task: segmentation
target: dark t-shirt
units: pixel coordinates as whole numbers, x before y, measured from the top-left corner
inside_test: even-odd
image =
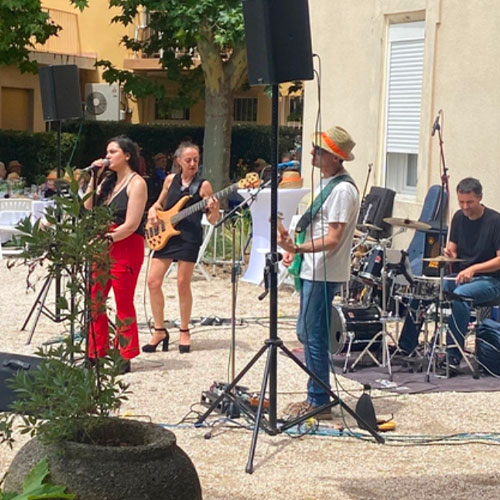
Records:
[[[454,214],[451,225],[450,241],[456,244],[458,248],[458,257],[465,259],[465,262],[458,263],[458,272],[474,264],[484,262],[496,257],[498,249],[500,251],[500,214],[494,210],[485,207],[484,213],[479,219],[471,220],[460,210]],[[500,270],[493,272],[480,274],[493,276],[500,278]]]

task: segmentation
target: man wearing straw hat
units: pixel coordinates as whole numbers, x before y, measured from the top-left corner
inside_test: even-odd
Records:
[[[278,236],[278,243],[285,252],[283,262],[297,276],[300,287],[300,310],[297,322],[297,334],[304,347],[306,366],[329,388],[329,327],[333,298],[350,276],[350,252],[359,209],[359,194],[354,182],[344,167],[344,162],[354,160],[352,150],[355,144],[348,132],[339,126],[335,126],[324,132],[313,134],[312,165],[320,170],[321,180],[313,193],[318,193],[311,205],[297,224],[296,232],[299,237],[294,241],[285,230]],[[330,402],[329,395],[322,386],[313,379],[308,379],[307,398],[304,402],[290,404],[285,413],[292,419]],[[330,407],[316,414],[316,418],[326,419],[331,418]]]

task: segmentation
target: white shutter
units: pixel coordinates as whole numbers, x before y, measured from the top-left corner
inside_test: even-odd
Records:
[[[390,42],[388,67],[389,71],[387,109],[387,133],[386,152],[418,154],[420,128],[424,43],[424,22],[391,25],[389,35]]]

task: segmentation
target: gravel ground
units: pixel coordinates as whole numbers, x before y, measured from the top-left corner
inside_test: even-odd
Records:
[[[165,353],[142,354],[132,362],[132,372],[124,376],[132,392],[122,411],[123,415],[169,425],[177,437],[178,443],[192,459],[199,474],[205,500],[249,500],[266,498],[270,500],[355,499],[468,499],[473,498],[500,499],[500,448],[496,448],[500,437],[500,422],[498,415],[500,392],[396,395],[374,391],[373,395],[377,416],[394,416],[398,429],[388,437],[387,445],[375,444],[372,439],[361,439],[339,434],[334,424],[356,429],[350,416],[343,419],[338,407],[334,407],[335,422],[321,425],[317,434],[271,436],[260,431],[255,451],[254,474],[247,474],[245,470],[251,445],[251,431],[218,422],[213,429],[210,440],[206,438],[208,428],[195,428],[192,424],[198,412],[205,410],[200,404],[201,393],[215,382],[226,382],[231,378],[230,361],[231,326],[195,326],[192,330],[192,353],[181,355],[177,350],[178,329],[171,328],[171,350]],[[26,346],[27,332],[21,332],[20,328],[35,299],[35,293],[25,291],[26,269],[21,267],[8,270],[4,259],[0,264],[1,290],[0,294],[1,352],[31,354],[40,344],[63,333],[64,327],[41,318],[31,344]],[[262,289],[240,280],[237,295],[235,369],[237,374],[264,344],[269,335],[269,301],[257,299]],[[219,269],[209,282],[197,275],[193,284],[194,302],[193,318],[209,317],[230,318],[232,298],[230,274]],[[289,402],[304,400],[306,376],[291,360],[278,355],[278,417]],[[279,316],[278,333],[288,348],[299,347],[294,332],[294,318],[298,309],[298,297],[284,287],[279,293]],[[140,327],[140,342],[147,343],[149,335],[144,302],[145,263],[138,287],[136,303]],[[359,384],[338,375],[335,384],[347,405],[354,408],[361,391]],[[240,382],[252,392],[260,390],[266,356],[262,356]],[[178,319],[175,276],[171,275],[164,283],[168,319]],[[0,446],[0,470],[4,471],[26,438],[20,435],[14,449]],[[213,424],[219,416],[214,413],[206,420]],[[428,442],[424,445],[416,445],[417,436]],[[450,437],[463,433],[465,437],[451,441]],[[46,305],[54,303],[52,291]],[[246,423],[242,417],[235,421],[242,426]],[[484,433],[482,440],[475,433]]]

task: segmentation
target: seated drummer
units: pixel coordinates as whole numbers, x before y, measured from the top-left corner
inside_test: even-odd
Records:
[[[500,296],[500,213],[482,205],[482,186],[478,179],[468,177],[460,181],[457,186],[457,196],[460,209],[453,216],[450,229],[450,239],[444,251],[445,257],[465,259],[456,264],[458,273],[453,275],[455,280],[446,280],[444,286],[445,292],[452,292],[454,299],[451,303],[452,315],[448,322],[452,334],[462,349],[470,318],[471,305],[490,302]],[[406,319],[399,341],[399,348],[405,353],[409,353],[417,346],[419,331],[414,322]],[[458,368],[463,355],[457,347],[450,347],[447,351],[450,370]],[[454,340],[448,334],[447,345],[454,345]]]

